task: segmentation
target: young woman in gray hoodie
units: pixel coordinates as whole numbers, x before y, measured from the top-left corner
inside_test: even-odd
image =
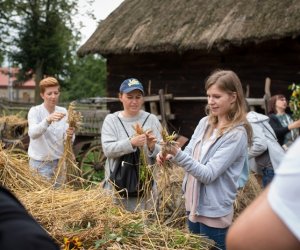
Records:
[[[226,249],[225,244],[225,238],[228,228],[232,222],[234,210],[233,205],[236,196],[238,184],[237,182],[242,170],[247,154],[247,146],[250,142],[251,138],[251,127],[246,118],[246,106],[241,83],[237,75],[233,71],[219,70],[211,74],[207,80],[205,86],[208,101],[207,110],[208,115],[200,120],[189,143],[183,151],[176,147],[172,147],[166,150],[169,154],[164,159],[161,152],[157,155],[158,164],[162,164],[164,160],[168,159],[185,169],[186,174],[183,183],[183,190],[185,198],[185,204],[188,217],[188,227],[191,232],[207,236],[216,242],[216,246],[220,249]]]

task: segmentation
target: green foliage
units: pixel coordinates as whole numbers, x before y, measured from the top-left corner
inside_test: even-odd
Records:
[[[16,64],[21,66],[20,77],[18,78],[23,80],[27,77],[32,77],[26,72],[31,72],[35,74],[35,79],[37,83],[46,75],[55,76],[60,80],[65,78],[68,74],[68,68],[72,63],[73,57],[78,39],[78,30],[74,29],[74,25],[72,20],[72,16],[77,13],[77,0],[42,0],[38,1],[26,0],[15,0],[15,9],[19,16],[19,22],[17,27],[18,37],[13,40],[16,48],[11,54],[11,58]],[[38,93],[38,88],[35,92]],[[37,93],[36,97],[40,96]]]
[[[98,56],[89,55],[83,58],[75,57],[73,64],[69,67],[70,73],[69,77],[64,80],[61,98],[61,101],[69,101],[83,98],[99,96],[105,96],[106,76],[106,63],[104,59]]]
[[[14,5],[14,1],[12,0],[1,0],[0,3],[0,29],[1,33],[0,40],[0,66],[4,60],[5,53],[6,55],[7,53],[7,48],[10,42],[10,35],[15,25],[14,19],[13,16],[15,13],[13,13]]]
[[[293,119],[296,120],[300,119],[300,85],[294,83],[287,88],[292,91],[292,92],[289,103],[290,108],[292,112]]]
[[[49,0],[33,1],[28,0],[19,2],[17,6],[22,14],[22,24],[19,28],[19,38],[15,40],[15,45],[20,49],[12,54],[14,60],[22,65],[22,69],[26,71],[37,68],[37,64],[41,64],[43,74],[50,75],[56,75],[63,70],[67,61],[71,59],[71,51],[75,45],[71,27],[72,23],[71,18],[71,13],[76,5],[70,0],[59,1],[55,0]]]
[[[98,239],[95,243],[95,248],[98,249],[98,248],[107,246],[113,243],[114,242],[124,243],[130,239],[131,238],[138,238],[138,237],[143,235],[144,231],[145,225],[142,221],[138,220],[134,222],[130,222],[126,224],[120,225],[120,228],[116,228],[114,231],[107,225],[103,226],[105,227],[105,233],[99,241]]]
[[[105,62],[102,58],[94,56],[87,56],[83,58],[78,58],[76,52],[80,38],[79,32],[73,22],[73,16],[78,15],[77,0],[41,0],[37,1],[29,0],[4,0],[0,2],[0,28],[1,32],[0,41],[0,65],[6,53],[9,57],[10,61],[16,66],[20,67],[19,80],[24,80],[35,75],[35,80],[38,84],[43,77],[49,75],[57,77],[62,87],[61,101],[67,101],[82,98],[96,96],[105,96],[106,69]],[[40,102],[38,85],[37,83],[36,95],[36,103]],[[10,54],[5,47],[5,44],[10,46]],[[87,4],[91,4],[95,0],[87,0]]]

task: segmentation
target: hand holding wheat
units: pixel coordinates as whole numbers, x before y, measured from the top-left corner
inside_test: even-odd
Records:
[[[174,132],[170,135],[168,133],[166,129],[163,129],[162,134],[162,140],[160,143],[162,147],[161,148],[161,152],[157,155],[156,159],[158,164],[163,166],[165,161],[170,159],[173,155],[174,157],[180,149],[177,142],[175,141],[176,135]]]

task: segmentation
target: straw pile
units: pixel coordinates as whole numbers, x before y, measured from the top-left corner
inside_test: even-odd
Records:
[[[179,230],[170,228],[163,226],[158,223],[151,223],[147,220],[148,212],[132,213],[114,205],[111,195],[105,192],[101,187],[86,190],[82,189],[76,191],[71,189],[49,190],[33,192],[19,192],[18,196],[29,210],[30,212],[53,237],[63,246],[64,238],[71,239],[76,239],[83,244],[84,249],[210,249],[212,242],[198,236],[189,234]]]
[[[250,173],[249,175],[249,179],[246,185],[240,190],[238,192],[235,203],[234,202],[235,213],[234,218],[237,218],[246,207],[262,192],[262,189],[255,176],[254,173]]]
[[[4,116],[0,117],[0,124],[1,136],[6,139],[16,139],[20,137],[20,136],[24,136],[27,132],[28,125],[28,121],[24,118],[23,118],[18,115],[7,115],[9,116]]]
[[[5,116],[1,116],[0,119],[0,124],[5,123],[10,126],[13,125],[27,125],[28,123],[26,119],[21,117],[18,115],[9,115]]]
[[[211,241],[196,235],[192,235],[180,230],[170,228],[148,218],[149,214],[145,211],[137,213],[131,213],[114,204],[112,195],[108,193],[99,186],[95,188],[74,190],[72,187],[65,185],[60,189],[53,189],[52,184],[45,181],[38,176],[32,174],[29,170],[28,159],[22,158],[5,149],[0,149],[0,178],[1,184],[7,187],[17,196],[27,209],[61,246],[61,249],[69,250],[70,242],[77,242],[79,247],[80,243],[84,248],[75,248],[78,249],[146,249],[208,249],[213,245]]]
[[[0,184],[8,188],[13,191],[18,190],[31,191],[44,189],[50,186],[49,182],[42,178],[38,175],[31,171],[30,170],[28,162],[28,157],[23,154],[19,154],[13,148],[9,149],[3,149],[2,145],[0,145]]]

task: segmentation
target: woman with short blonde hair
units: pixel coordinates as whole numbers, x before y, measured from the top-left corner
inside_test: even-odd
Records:
[[[29,110],[28,117],[28,122],[29,128],[28,132],[30,139],[28,154],[30,158],[29,164],[32,169],[45,178],[50,181],[54,177],[59,159],[62,157],[64,149],[64,141],[66,136],[74,137],[75,129],[68,126],[67,119],[67,112],[66,108],[57,105],[60,94],[60,85],[56,78],[52,77],[48,77],[40,81],[40,94],[43,100],[44,100],[42,104],[33,107]],[[64,176],[60,176],[58,180],[55,180],[55,186],[59,186],[63,184],[64,180]]]

